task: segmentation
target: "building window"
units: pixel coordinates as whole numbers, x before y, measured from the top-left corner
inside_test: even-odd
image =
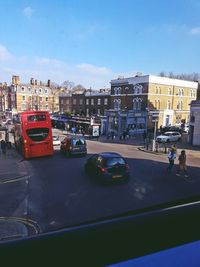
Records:
[[[121,87],[115,87],[114,90],[114,94],[116,95],[120,95],[121,93]]]
[[[180,109],[183,110],[183,101],[180,101]]]
[[[48,102],[48,97],[46,97],[46,102]]]
[[[46,104],[46,110],[48,110],[48,104]]]
[[[178,94],[179,96],[183,96],[184,94],[184,90],[181,88],[178,89]]]
[[[24,92],[25,90],[25,88],[23,87],[21,87],[21,91]]]
[[[42,93],[41,87],[39,90],[39,93]]]
[[[155,100],[155,109],[160,109],[160,100]]]
[[[196,93],[195,90],[191,89],[190,92],[190,97],[196,97]]]
[[[86,116],[90,115],[89,114],[89,108],[87,108],[86,111]]]
[[[86,99],[86,105],[89,105],[89,99]]]
[[[73,99],[73,105],[76,105],[76,99]]]
[[[40,102],[42,102],[42,97],[40,97]]]
[[[66,102],[67,106],[69,103],[69,99],[67,97]]]
[[[79,99],[79,104],[82,105],[83,105],[83,99]]]
[[[61,99],[61,104],[63,104],[63,99]]]
[[[172,95],[172,88],[168,88],[168,95]]]
[[[45,94],[48,94],[48,90],[46,88],[45,90]]]
[[[169,99],[167,102],[167,109],[171,109],[171,101]]]
[[[99,97],[97,100],[97,105],[101,105],[101,99]]]
[[[176,116],[176,124],[180,124],[181,122],[181,116],[182,115],[178,114]]]
[[[114,99],[114,109],[118,109],[117,110],[121,108],[121,100],[119,99]]]
[[[31,87],[28,87],[28,91],[30,92],[31,91]]]
[[[181,105],[179,100],[177,103],[177,109],[180,110]]]
[[[91,99],[91,105],[94,105],[94,99]]]
[[[32,98],[32,96],[29,96],[29,100],[33,99]]]
[[[24,96],[22,96],[22,100],[25,101],[26,99],[26,97]]]
[[[156,85],[155,93],[158,94],[158,87]]]
[[[104,105],[108,105],[108,99],[106,98],[104,98]]]
[[[97,109],[97,114],[100,115],[101,114],[100,109]]]
[[[137,84],[135,85],[134,85],[133,89],[133,93],[136,94],[141,94],[142,92],[143,86],[141,84]]]
[[[26,104],[22,103],[24,104],[21,104],[21,110],[26,110]]]
[[[137,97],[138,98],[134,98],[133,101],[133,109],[136,110],[141,110],[142,99],[141,99]]]

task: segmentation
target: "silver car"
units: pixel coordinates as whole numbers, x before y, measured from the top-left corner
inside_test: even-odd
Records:
[[[156,141],[162,143],[172,142],[176,142],[180,140],[181,140],[181,134],[179,132],[173,131],[168,131],[170,132],[165,132],[165,133],[156,137]]]

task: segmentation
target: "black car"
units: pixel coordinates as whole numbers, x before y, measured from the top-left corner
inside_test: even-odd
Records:
[[[109,182],[121,180],[128,181],[130,176],[130,173],[128,164],[126,161],[120,154],[112,152],[102,152],[104,153],[95,154],[88,159],[85,165],[85,171],[88,175],[98,179],[103,182]]]

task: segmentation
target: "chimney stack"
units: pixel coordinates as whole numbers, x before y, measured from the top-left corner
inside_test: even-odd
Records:
[[[35,85],[37,85],[37,78],[35,81]]]
[[[42,81],[40,81],[40,86],[42,86]]]
[[[33,85],[34,85],[34,78],[31,78],[30,80],[30,84]]]
[[[51,87],[51,83],[50,78],[47,82],[47,86],[50,87]]]
[[[12,78],[12,84],[15,85],[19,85],[20,83],[20,77],[18,76],[13,75]]]

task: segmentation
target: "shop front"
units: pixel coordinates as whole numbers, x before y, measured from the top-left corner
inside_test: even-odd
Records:
[[[110,110],[106,111],[107,122],[106,133],[109,134],[110,132],[114,132],[115,136],[119,136],[125,131],[130,131],[130,130],[136,134],[142,134],[147,128],[147,112],[145,111],[139,111],[141,112],[130,110],[126,111],[118,110]]]

